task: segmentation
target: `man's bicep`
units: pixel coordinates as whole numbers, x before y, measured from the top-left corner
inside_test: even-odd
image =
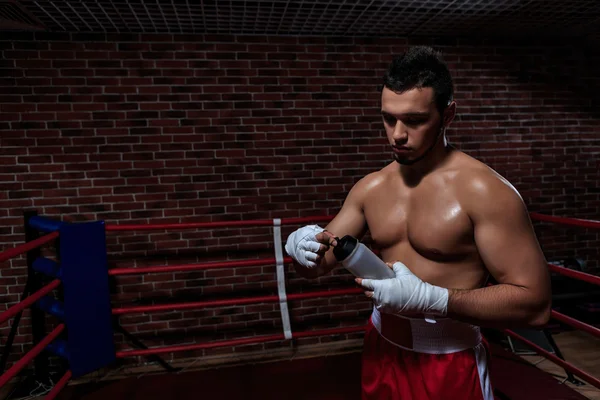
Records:
[[[474,221],[475,241],[481,258],[485,266],[498,283],[505,283],[543,292],[547,290],[549,275],[546,262],[533,229],[525,206],[519,196],[514,193],[501,195],[494,202],[480,203],[478,215]]]

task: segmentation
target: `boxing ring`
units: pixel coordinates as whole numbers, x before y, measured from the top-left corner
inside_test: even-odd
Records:
[[[281,226],[299,226],[309,223],[325,223],[331,220],[331,216],[280,219],[169,224],[108,225],[101,221],[73,224],[28,214],[25,223],[26,228],[25,243],[0,253],[0,263],[25,254],[27,259],[28,277],[20,302],[0,313],[0,323],[11,321],[11,332],[3,346],[0,381],[0,388],[18,381],[20,373],[33,362],[39,379],[47,379],[49,354],[60,358],[66,371],[46,395],[44,399],[99,398],[187,398],[194,389],[205,395],[220,395],[224,398],[281,398],[283,392],[285,398],[338,399],[360,399],[360,352],[287,361],[277,361],[176,374],[162,374],[133,380],[133,389],[127,379],[86,389],[84,394],[68,382],[101,369],[109,369],[117,360],[138,357],[155,357],[162,354],[346,334],[359,334],[365,330],[365,325],[298,331],[292,329],[288,301],[363,295],[363,289],[355,287],[294,293],[288,293],[285,282],[285,266],[291,263],[293,259],[283,256]],[[241,227],[272,227],[274,257],[256,259],[176,265],[117,268],[108,269],[106,236],[123,232],[164,231],[234,228]],[[270,303],[278,304],[283,329],[282,333],[200,343],[158,346],[149,348],[117,350],[114,341],[115,329],[113,321],[123,315],[202,309],[213,307],[248,305]],[[112,307],[110,297],[109,278],[118,276],[276,265],[277,295],[241,297],[218,300]],[[498,345],[492,345],[491,375],[498,399],[532,399],[539,398],[586,399],[553,377],[534,367]],[[511,330],[498,332],[525,344],[538,354],[555,363],[567,372],[600,389],[600,380],[563,359],[559,351],[551,352]],[[22,314],[27,308],[31,312],[33,328],[32,348],[6,371],[8,357]],[[531,213],[532,220],[585,229],[600,229],[600,222],[580,219],[570,219]],[[600,277],[548,263],[550,271],[568,278],[600,286]],[[553,320],[600,338],[600,329],[553,310]],[[54,243],[55,259],[42,256],[39,248]],[[53,316],[54,326],[48,334],[40,335],[48,315]],[[534,397],[542,393],[548,393],[547,397]],[[265,385],[272,387],[265,391]]]

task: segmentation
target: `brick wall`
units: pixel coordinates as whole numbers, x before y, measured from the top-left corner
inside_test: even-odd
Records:
[[[4,34],[0,41],[0,164],[0,240],[3,247],[22,242],[22,211],[29,208],[65,221],[105,220],[109,223],[196,222],[335,214],[351,186],[361,177],[390,161],[378,112],[379,80],[392,55],[417,42],[393,38],[380,39],[295,37],[128,35],[117,36]],[[599,218],[598,164],[600,116],[597,110],[600,78],[595,68],[599,56],[571,43],[512,43],[434,39],[421,41],[443,49],[455,77],[459,115],[449,131],[450,140],[460,148],[495,168],[520,190],[531,211],[575,217]],[[110,267],[172,264],[273,256],[272,231],[266,228],[109,233]],[[111,280],[114,305],[219,299],[234,296],[276,294],[275,266],[120,277]],[[184,343],[281,332],[279,309],[273,303],[170,313],[122,316],[121,323],[149,345]],[[360,296],[290,303],[293,330],[365,323],[369,304]],[[535,224],[549,258],[578,256],[587,259],[593,271],[597,266],[598,235],[586,230],[561,229]],[[24,283],[24,261],[20,259],[2,265],[0,295],[6,305],[16,301]],[[288,293],[352,285],[343,270],[313,283],[295,277],[290,266],[287,277]],[[174,357],[266,349],[290,344],[274,343],[183,354]],[[28,348],[28,318],[23,320],[15,356]],[[300,344],[345,339],[359,334],[304,340]],[[8,329],[2,328],[0,340],[4,341]],[[295,227],[285,227],[284,238]]]

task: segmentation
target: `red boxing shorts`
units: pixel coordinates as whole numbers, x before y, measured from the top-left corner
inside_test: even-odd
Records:
[[[443,319],[431,324],[422,319],[403,319],[404,327],[408,326],[409,332],[397,332],[398,324],[392,320],[399,317],[386,315],[382,317],[375,309],[365,335],[362,362],[362,400],[447,400],[451,399],[472,400],[495,400],[489,377],[489,350],[477,327],[448,319]],[[395,343],[405,343],[408,336],[411,348],[405,348]]]

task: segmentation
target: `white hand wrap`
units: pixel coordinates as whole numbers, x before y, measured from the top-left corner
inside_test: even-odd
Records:
[[[448,297],[449,294],[447,289],[436,286],[424,282],[416,276],[401,262],[395,262],[393,266],[395,278],[381,280],[363,279],[362,286],[367,289],[373,291],[373,300],[376,308],[382,312],[396,314],[421,314],[445,317],[447,313]]]
[[[319,251],[321,244],[316,241],[316,235],[324,231],[324,229],[316,225],[310,225],[299,229],[290,234],[287,240],[285,247],[287,254],[300,264],[309,268],[314,268],[318,265],[315,262],[317,258],[317,251]]]

